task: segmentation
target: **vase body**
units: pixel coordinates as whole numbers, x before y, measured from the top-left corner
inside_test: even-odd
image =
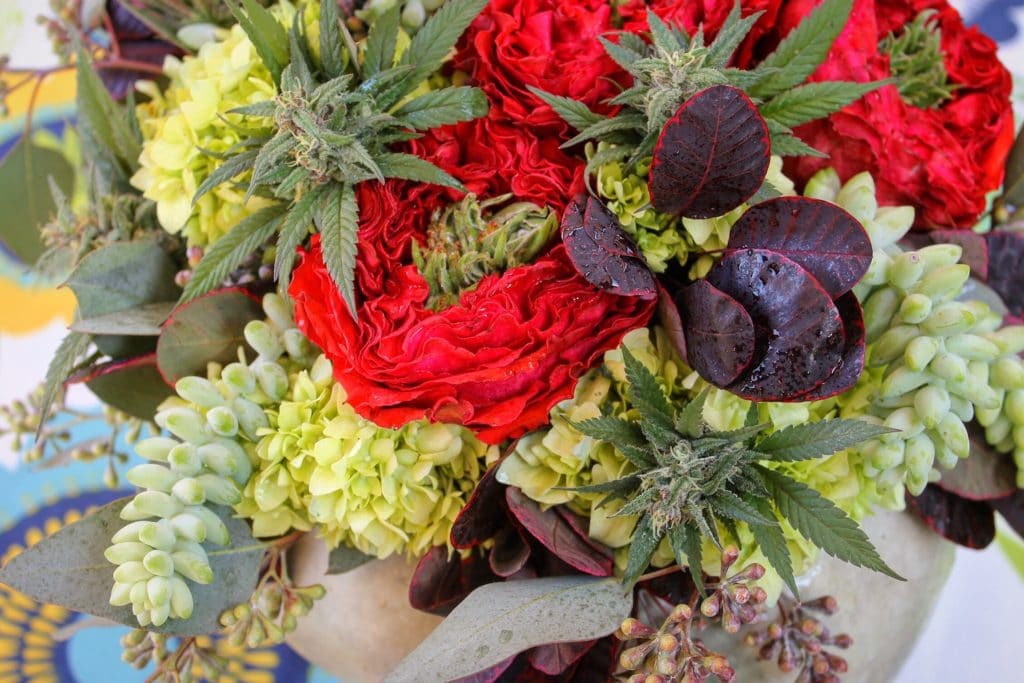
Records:
[[[852,635],[854,646],[839,653],[849,662],[849,672],[842,677],[843,683],[883,683],[893,680],[925,626],[951,570],[956,549],[907,513],[880,513],[864,520],[863,527],[885,561],[908,581],[900,582],[882,574],[853,566],[822,554],[816,565],[800,581],[801,594],[810,599],[830,594],[838,600],[841,611],[827,620],[831,632]],[[293,560],[293,574],[299,584],[322,583],[329,591],[287,640],[295,650],[345,683],[367,683],[379,681],[439,623],[441,619],[412,609],[408,604],[407,591],[413,568],[403,557],[371,562],[341,576],[325,576],[327,551],[321,542],[305,541]],[[795,673],[782,674],[773,662],[757,662],[754,649],[741,645],[740,639],[710,630],[704,636],[709,646],[725,652],[737,671],[737,682],[792,683]]]

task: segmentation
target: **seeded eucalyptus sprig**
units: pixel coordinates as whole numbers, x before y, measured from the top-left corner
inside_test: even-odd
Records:
[[[791,128],[833,113],[887,82],[858,83],[833,81],[803,84],[824,60],[832,44],[846,24],[853,0],[825,0],[800,23],[760,65],[749,71],[728,66],[734,54],[763,12],[743,18],[738,1],[714,40],[707,45],[701,28],[691,37],[683,27],[664,23],[653,11],[648,10],[649,42],[639,35],[626,32],[618,34],[616,42],[601,38],[607,54],[633,77],[633,84],[609,102],[622,107],[611,118],[595,113],[581,102],[533,89],[534,93],[551,106],[568,124],[580,131],[566,146],[594,140],[614,145],[592,156],[588,164],[588,173],[607,163],[628,159],[631,164],[651,155],[664,125],[680,106],[699,91],[715,85],[730,85],[743,90],[753,99],[769,126],[773,154],[825,156],[794,136]]]
[[[354,282],[359,212],[354,186],[360,182],[396,178],[463,189],[458,180],[418,156],[391,151],[390,144],[414,139],[424,130],[477,118],[487,113],[487,97],[476,87],[449,87],[414,96],[414,91],[443,63],[461,35],[486,4],[486,0],[450,0],[423,25],[395,65],[399,32],[398,5],[378,19],[368,34],[360,63],[355,43],[339,19],[335,2],[321,3],[319,65],[303,32],[300,12],[288,33],[267,10],[248,0],[244,12],[232,3],[235,14],[278,84],[280,93],[271,101],[234,110],[253,122],[239,143],[226,156],[222,165],[199,187],[195,199],[242,174],[250,173],[247,192],[281,201],[284,211],[266,211],[263,218],[244,222],[225,237],[233,246],[278,234],[275,270],[278,281],[288,280],[298,246],[307,238],[311,225],[320,233],[325,263],[354,317],[356,309]],[[197,296],[217,285],[217,274],[234,268],[243,249],[214,247],[198,267],[184,294],[185,301]]]
[[[824,457],[892,430],[856,420],[831,420],[788,427],[757,440],[769,425],[756,423],[754,408],[745,428],[727,432],[714,431],[702,420],[707,391],[678,410],[666,399],[654,375],[627,350],[623,349],[630,401],[640,414],[638,423],[611,415],[592,419],[574,425],[582,434],[613,444],[636,469],[620,479],[574,489],[579,492],[606,493],[601,505],[620,498],[626,503],[611,516],[639,515],[630,549],[624,581],[631,586],[646,569],[659,543],[667,537],[679,564],[691,567],[694,580],[701,584],[702,540],[705,536],[721,547],[719,523],[735,537],[735,523],[747,523],[767,559],[796,594],[797,590],[788,551],[778,519],[784,519],[816,546],[839,559],[900,578],[880,557],[858,524],[816,491],[767,465],[771,462],[792,462]]]

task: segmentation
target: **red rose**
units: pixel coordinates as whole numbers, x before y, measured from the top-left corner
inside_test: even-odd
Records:
[[[703,27],[705,37],[710,40],[716,36],[735,4],[734,0],[654,0],[650,2],[643,0],[630,0],[619,9],[623,30],[634,33],[646,33],[649,29],[646,14],[648,9],[652,10],[658,17],[670,24],[681,26],[692,35],[699,27]],[[735,61],[739,64],[748,63],[756,42],[771,29],[783,4],[782,0],[741,0],[741,13],[744,18],[758,11],[764,12],[738,50]]]
[[[582,189],[584,160],[569,155],[560,148],[560,140],[554,136],[538,137],[532,128],[510,121],[494,103],[486,117],[457,125],[431,130],[410,145],[411,151],[437,165],[457,178],[471,191],[484,199],[510,193],[518,199],[561,210],[572,196]],[[452,191],[447,193],[454,200],[460,193]]]
[[[606,0],[492,0],[465,34],[455,60],[456,67],[469,73],[473,82],[487,93],[492,103],[498,103],[509,118],[520,124],[562,132],[568,129],[555,112],[527,89],[531,86],[555,94],[581,100],[596,109],[606,100],[618,94],[619,89],[613,81],[624,81],[625,75],[607,55],[598,38],[612,30],[610,3]]]
[[[958,86],[949,100],[934,108],[919,108],[903,100],[895,86],[883,87],[825,120],[802,126],[797,133],[810,144],[831,156],[827,159],[802,158],[788,162],[786,170],[801,182],[824,166],[834,166],[844,179],[862,171],[870,171],[875,179],[880,201],[885,204],[909,204],[918,208],[917,226],[925,228],[972,227],[986,207],[986,194],[1002,184],[1004,163],[1013,140],[1010,75],[997,58],[995,44],[976,29],[966,29],[957,11],[941,0],[855,0],[852,16],[824,63],[812,77],[814,81],[845,79],[863,82],[892,76],[888,56],[878,51],[878,43],[893,31],[898,35],[904,25],[926,9],[935,9],[941,32],[945,66],[950,81]],[[790,32],[817,2],[813,0],[786,3],[775,28],[775,41]]]
[[[477,431],[483,440],[495,444],[546,424],[550,407],[572,395],[577,379],[600,360],[604,352],[616,346],[627,331],[647,324],[655,303],[598,291],[577,274],[560,245],[534,263],[483,279],[475,290],[464,294],[459,304],[437,312],[424,307],[429,291],[424,279],[412,265],[398,268],[385,281],[384,293],[361,304],[357,322],[352,319],[324,264],[317,237],[294,274],[290,287],[298,326],[333,361],[336,375],[357,413],[383,426],[396,427],[419,418],[462,424]]]

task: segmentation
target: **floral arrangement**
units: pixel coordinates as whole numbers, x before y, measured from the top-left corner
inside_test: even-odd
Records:
[[[901,581],[858,524],[878,509],[910,509],[946,538],[977,548],[992,542],[997,511],[1020,532],[1024,518],[1024,289],[1024,143],[1015,144],[1009,75],[987,40],[943,0],[492,0],[114,1],[65,7],[49,29],[77,74],[78,122],[61,147],[74,174],[52,174],[36,247],[38,273],[67,281],[79,311],[39,390],[0,413],[29,459],[55,465],[67,458],[106,460],[111,487],[123,478],[136,489],[8,561],[0,580],[31,596],[138,628],[125,640],[126,656],[164,682],[216,677],[219,664],[196,636],[221,631],[251,647],[283,640],[326,591],[291,579],[291,550],[309,534],[327,544],[332,574],[397,554],[415,564],[408,596],[412,606],[448,618],[391,673],[389,680],[733,681],[735,665],[705,637],[711,629],[734,635],[800,681],[838,681],[852,638],[828,631],[835,599],[801,594],[800,578],[823,553]],[[76,445],[67,432],[66,390],[84,384],[106,405],[107,436]],[[5,164],[61,155],[27,136]],[[75,574],[74,581],[53,580],[53,565]]]

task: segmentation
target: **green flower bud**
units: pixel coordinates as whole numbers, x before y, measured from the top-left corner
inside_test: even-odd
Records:
[[[913,408],[907,407],[895,409],[885,420],[883,425],[892,429],[899,430],[899,433],[884,435],[883,441],[901,441],[912,436],[919,434],[923,431],[925,427],[917,412]]]
[[[804,196],[823,200],[837,205],[837,198],[842,187],[842,182],[837,172],[832,168],[825,168],[814,174],[807,182],[804,189]]]
[[[921,324],[921,330],[927,334],[945,337],[961,334],[970,330],[978,318],[962,304],[958,302],[950,302],[935,309],[925,322]]]
[[[240,431],[250,441],[259,441],[258,431],[267,428],[269,424],[264,410],[256,403],[242,397],[236,397],[231,404],[231,408],[237,419]]]
[[[127,541],[125,542],[115,543],[107,548],[104,552],[105,558],[111,563],[117,565],[132,561],[140,561],[152,548],[146,544],[136,541]]]
[[[882,288],[874,292],[866,301],[863,308],[868,343],[872,343],[890,327],[893,318],[899,307],[899,294],[891,288]]]
[[[910,473],[927,482],[927,477],[935,458],[935,445],[927,434],[920,434],[907,440],[905,444],[904,463]]]
[[[876,250],[868,269],[861,281],[861,284],[872,286],[877,286],[886,285],[889,271],[892,264],[892,258],[885,252]]]
[[[140,488],[168,492],[179,478],[177,474],[166,467],[156,463],[138,465],[128,470],[125,475],[128,482]]]
[[[118,543],[138,541],[140,531],[148,525],[154,523],[147,521],[133,521],[120,528],[113,536],[111,540],[112,543]]]
[[[291,357],[296,359],[307,358],[313,355],[315,351],[313,346],[303,334],[297,329],[289,329],[284,332],[282,336],[287,354]]]
[[[967,423],[974,419],[975,415],[975,409],[972,402],[950,393],[951,412],[957,416],[961,421]]]
[[[262,363],[254,364],[254,369],[260,388],[274,401],[281,401],[287,393],[289,386],[289,380],[286,371],[279,365],[275,363],[266,362]]]
[[[423,25],[426,19],[426,11],[421,0],[405,0],[401,15],[401,25],[407,29],[413,30],[417,29]]]
[[[164,624],[168,618],[170,613],[170,604],[166,602],[159,605],[155,605],[149,612],[150,621],[153,625],[158,627]]]
[[[156,605],[160,605],[169,602],[171,594],[170,582],[166,575],[157,575],[147,581],[147,596],[151,604]],[[165,559],[160,562],[170,562],[169,556],[165,555]]]
[[[183,505],[196,506],[205,503],[205,495],[204,490],[196,478],[184,478],[177,482],[172,489],[172,495],[180,501]]]
[[[182,511],[182,504],[166,493],[158,491],[143,491],[135,496],[131,504],[140,512],[152,517],[167,518],[172,517]]]
[[[133,608],[137,607],[140,608],[145,604],[148,599],[147,590],[148,579],[152,577],[147,576],[147,578],[136,581],[131,584],[130,593],[130,600],[133,604]]]
[[[224,367],[221,373],[221,380],[232,390],[236,393],[242,395],[250,394],[255,391],[256,385],[256,378],[254,374],[248,366],[244,364],[235,362]]]
[[[1024,389],[1024,365],[1018,357],[1014,356],[1004,356],[995,361],[991,369],[991,376],[990,380],[993,387],[1011,390]]]
[[[233,481],[214,474],[203,474],[196,478],[196,480],[205,494],[207,500],[217,504],[230,506],[238,503],[241,499],[241,490]]]
[[[1001,416],[985,428],[985,435],[986,441],[990,444],[999,444],[1010,437],[1011,441],[1010,445],[1012,448],[1012,434],[1013,424],[1006,416]]]
[[[161,550],[154,549],[145,556],[142,561],[145,568],[153,575],[163,577],[167,577],[173,574],[174,570],[174,566],[169,554]]]
[[[1017,425],[1024,425],[1024,389],[1014,389],[1006,393],[1003,409],[1012,422]]]
[[[989,340],[996,344],[1001,353],[1014,355],[1024,352],[1024,326],[1016,325],[1014,326],[1008,326],[986,335]]]
[[[130,595],[133,584],[116,582],[112,588],[109,603],[113,606],[126,606],[132,603]]]
[[[947,350],[967,360],[974,360],[988,362],[995,360],[1000,354],[999,347],[991,341],[983,337],[972,334],[962,334],[947,338],[944,343]]]
[[[923,371],[932,361],[939,349],[940,345],[938,341],[931,337],[920,336],[911,340],[904,353],[904,361],[908,368],[915,371]]]
[[[212,431],[220,436],[231,437],[238,433],[239,424],[237,418],[230,408],[223,406],[210,409],[206,414],[206,420]]]
[[[146,568],[141,561],[133,561],[121,564],[115,568],[113,576],[115,581],[121,583],[133,583],[141,581],[147,581],[152,575]]]
[[[142,457],[148,460],[156,462],[163,462],[167,461],[169,452],[179,443],[175,440],[167,437],[151,437],[137,442],[134,447],[136,452]]]
[[[899,396],[910,392],[928,383],[931,379],[926,373],[916,372],[904,367],[899,367],[889,374],[882,383],[879,395],[884,398],[889,398]]]
[[[970,276],[970,267],[964,264],[952,264],[938,267],[927,275],[915,286],[913,291],[930,299],[935,303],[941,303],[949,301],[959,295]]]
[[[168,456],[168,461],[171,467],[178,475],[186,477],[194,476],[202,471],[203,463],[201,458],[198,454],[196,446],[189,443],[181,443],[171,450]]]
[[[201,444],[210,440],[210,435],[204,418],[193,409],[184,407],[172,407],[158,412],[155,418],[156,423],[182,440],[190,443]]]
[[[279,330],[287,330],[295,327],[292,310],[287,300],[276,293],[267,293],[262,300],[262,308],[274,326]]]
[[[936,269],[944,266],[956,264],[960,259],[962,255],[962,247],[951,244],[937,244],[926,246],[916,251],[924,264],[925,273],[930,273]]]
[[[888,281],[894,286],[900,289],[906,290],[913,286],[920,279],[924,272],[924,263],[921,257],[915,252],[904,252],[894,257],[888,273]]]
[[[169,550],[174,547],[177,539],[173,527],[169,521],[161,520],[157,522],[145,522],[138,532],[138,537],[141,542],[155,549],[165,550]]]
[[[205,525],[201,519],[190,513],[188,507],[185,511],[169,520],[177,536],[200,543],[206,540],[207,534],[207,530]]]
[[[179,551],[171,554],[174,570],[186,578],[203,585],[211,583],[214,577],[213,572],[205,558],[206,557],[200,557],[192,553],[183,551]]]
[[[175,385],[175,389],[180,397],[203,408],[208,409],[224,405],[224,398],[214,385],[207,379],[195,376],[187,376],[178,380]]]
[[[247,342],[257,353],[260,359],[268,361],[274,361],[282,355],[284,349],[278,337],[267,323],[259,320],[253,320],[248,323],[244,329],[244,335]]]
[[[230,536],[226,526],[219,516],[211,510],[202,506],[195,506],[186,509],[186,513],[197,518],[202,521],[206,529],[206,540],[217,545],[226,546],[230,541]]]
[[[959,357],[949,352],[942,351],[938,353],[929,365],[929,371],[938,377],[953,382],[962,382],[966,380],[967,376],[967,363]]]
[[[914,409],[927,428],[936,427],[939,423],[950,411],[951,405],[949,392],[942,388],[935,386],[926,386],[916,391],[914,399]]]
[[[876,367],[889,364],[903,354],[908,344],[921,334],[919,327],[907,325],[897,325],[884,332],[874,345],[871,357],[871,365]]]
[[[897,440],[889,443],[880,443],[871,451],[870,458],[871,465],[880,471],[888,470],[898,466],[904,461],[904,456],[905,442]]]
[[[941,441],[942,437],[937,432],[933,436],[933,440],[936,449],[935,460],[943,469],[952,469],[957,465],[960,459],[957,454],[952,451],[948,446]]]
[[[910,294],[902,302],[899,309],[900,318],[904,322],[910,324],[920,324],[931,315],[933,301],[923,294]]]
[[[939,424],[937,430],[944,444],[960,459],[968,457],[970,450],[970,442],[966,427],[955,415],[947,414]]]
[[[183,619],[187,619],[191,617],[194,609],[193,597],[189,588],[183,579],[173,574],[169,580],[171,593],[170,598],[171,614],[176,618]]]

